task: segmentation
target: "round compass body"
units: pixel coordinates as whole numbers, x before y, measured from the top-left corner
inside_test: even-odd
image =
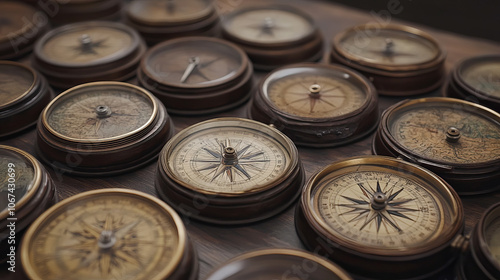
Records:
[[[30,227],[24,237],[21,247],[21,260],[24,271],[30,279],[73,279],[78,280],[97,279],[101,280],[112,279],[129,279],[160,280],[164,279],[183,280],[192,280],[197,278],[198,265],[193,246],[188,238],[185,228],[179,216],[167,205],[159,199],[138,191],[119,189],[106,189],[80,193],[57,204],[38,218]]]
[[[457,267],[459,280],[491,280],[500,278],[500,202],[489,208],[483,215],[473,230],[469,241],[468,246]]]
[[[456,192],[443,180],[434,174],[418,166],[394,158],[378,156],[366,156],[351,158],[331,164],[313,176],[305,186],[296,214],[296,228],[300,238],[310,250],[321,249],[319,254],[327,256],[347,270],[366,279],[429,279],[454,261],[459,249],[451,245],[460,235],[463,229],[464,215],[461,202]]]
[[[57,201],[57,196],[54,185],[49,175],[38,161],[31,155],[22,150],[10,146],[0,145],[0,224],[1,228],[0,233],[0,262],[7,261],[11,261],[9,254],[12,255],[11,248],[14,244],[19,244],[26,229],[41,213],[47,209]]]
[[[48,20],[45,14],[26,4],[22,3],[19,1],[0,1],[0,59],[12,59],[17,58],[31,51],[35,42],[48,28]]]
[[[374,87],[368,80],[359,74],[340,65],[311,64],[294,64],[277,69],[267,75],[260,84],[249,113],[251,118],[265,123],[272,124],[287,135],[298,145],[317,147],[334,146],[356,140],[370,133],[376,126],[378,122],[378,108],[377,95]]]
[[[52,92],[43,76],[33,69],[20,63],[7,61],[0,61],[0,120],[2,124],[0,127],[0,137],[11,135],[27,128],[35,124],[41,111],[50,101],[52,97]]]
[[[372,150],[374,154],[387,155],[399,157],[427,168],[439,175],[449,183],[461,194],[474,194],[488,192],[500,187],[500,114],[480,105],[452,98],[441,98],[437,97],[403,101],[388,108],[382,115],[381,123],[374,138]]]
[[[318,28],[313,20],[310,16],[291,6],[271,5],[264,6],[251,6],[238,9],[227,15],[223,18],[222,25],[222,37],[239,45],[245,50],[245,51],[254,64],[255,68],[261,70],[270,70],[288,64],[309,61],[316,61],[320,59],[323,53],[323,38]]]
[[[380,94],[395,96],[406,96],[429,92],[439,87],[443,83],[445,53],[434,38],[419,30],[408,26],[396,25],[389,25],[382,28],[369,24],[351,27],[333,38],[330,58],[332,62],[340,63],[359,71],[371,80]]]
[[[143,165],[154,159],[162,147],[172,135],[174,128],[172,122],[163,105],[149,92],[139,87],[125,83],[117,82],[94,82],[72,88],[60,94],[44,109],[38,121],[37,152],[44,161],[59,170],[75,174],[102,175],[121,173]]]
[[[205,280],[243,280],[266,279],[298,279],[321,280],[329,279],[330,280],[353,280],[342,268],[331,262],[316,255],[307,252],[294,249],[264,249],[246,253],[230,260],[213,271]]]
[[[138,30],[145,39],[147,43],[152,45],[166,40],[178,37],[203,35],[206,36],[216,36],[219,32],[219,17],[212,0],[134,0],[128,6],[126,19],[128,24]]]
[[[137,32],[122,23],[99,21],[92,21],[65,25],[52,30],[37,41],[34,51],[33,65],[46,77],[51,85],[61,88],[67,88],[87,82],[111,80],[116,81],[123,81],[131,78],[135,75],[137,67],[146,48],[145,44]]]
[[[458,98],[478,103],[494,110],[500,113],[500,55],[484,55],[486,56],[471,57],[460,62],[452,71],[447,85],[442,88],[446,96]]]
[[[138,74],[138,78],[142,86],[154,93],[165,105],[170,113],[183,114],[203,114],[217,112],[238,106],[247,101],[250,95],[253,82],[252,76],[253,70],[251,63],[245,53],[235,45],[220,39],[205,37],[186,37],[169,40],[157,45],[148,51],[142,60]]]
[[[299,160],[298,152],[292,141],[274,128],[251,120],[235,118],[222,118],[205,121],[189,127],[178,133],[169,141],[160,154],[156,182],[156,188],[161,198],[190,217],[217,224],[238,224],[252,222],[273,216],[285,209],[298,197],[300,188],[304,178],[303,170]]]

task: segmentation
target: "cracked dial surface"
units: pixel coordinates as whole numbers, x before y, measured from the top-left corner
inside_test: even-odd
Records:
[[[492,58],[489,60],[481,60],[477,62],[470,62],[462,67],[459,74],[466,84],[474,89],[496,98],[500,98],[500,58]]]
[[[130,7],[128,10],[130,16],[139,21],[151,23],[151,22],[160,24],[169,23],[176,23],[196,20],[204,17],[210,14],[213,10],[212,1],[208,0],[145,0],[138,0],[131,2]]]
[[[409,150],[417,156],[436,161],[454,164],[472,164],[488,162],[500,159],[500,123],[482,114],[479,108],[458,104],[460,103],[434,101],[436,102],[419,102],[394,111],[388,118],[389,132],[398,144]],[[449,130],[455,130],[459,135],[459,139],[455,141],[449,141]]]
[[[191,133],[184,132],[185,137],[173,145],[168,156],[168,168],[175,178],[190,188],[201,192],[231,195],[254,192],[267,189],[277,181],[282,180],[291,167],[291,155],[279,138],[275,138],[271,129],[257,122],[223,121]]]
[[[104,140],[112,138],[121,137],[135,132],[148,125],[154,118],[156,107],[152,96],[139,88],[120,85],[120,83],[98,83],[86,84],[73,88],[58,96],[47,108],[43,116],[49,128],[66,138],[89,140]]]
[[[183,251],[184,238],[177,225],[181,221],[178,216],[172,217],[173,210],[158,200],[137,192],[114,189],[89,192],[71,198],[59,204],[34,223],[25,240],[27,245],[22,249],[29,254],[23,256],[23,262],[29,275],[34,279],[73,279],[77,280],[98,279],[166,279],[176,266]]]
[[[315,118],[330,118],[339,117],[351,113],[361,108],[367,101],[367,94],[364,90],[365,86],[362,86],[356,78],[337,70],[319,67],[310,66],[306,67],[289,68],[277,71],[267,78],[263,86],[263,94],[271,103],[275,108],[282,112],[296,117]]]
[[[0,65],[0,84],[2,85],[0,88],[0,108],[14,103],[25,96],[33,86],[35,78],[34,73],[30,71],[26,68],[18,66],[13,64],[4,63]]]

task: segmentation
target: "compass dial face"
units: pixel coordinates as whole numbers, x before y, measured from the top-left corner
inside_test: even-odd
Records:
[[[488,60],[481,60],[475,63],[466,63],[462,68],[460,72],[461,77],[466,84],[476,90],[496,98],[500,98],[500,58],[492,58]]]
[[[263,86],[263,93],[265,96],[276,109],[284,113],[295,117],[310,118],[333,118],[343,116],[354,112],[362,107],[367,101],[367,94],[361,82],[347,73],[320,67],[298,67],[296,68],[286,68],[282,70],[278,70],[268,77]]]
[[[135,0],[130,4],[129,13],[134,19],[142,22],[162,24],[169,23],[177,23],[196,20],[204,17],[210,14],[214,10],[210,0],[161,0]]]
[[[337,48],[347,56],[357,61],[371,65],[392,66],[402,66],[415,65],[429,62],[437,58],[440,54],[439,46],[433,41],[425,37],[404,30],[390,29],[370,30],[372,29],[363,27],[360,29],[355,29],[346,33],[343,37],[338,39]]]
[[[23,36],[23,32],[24,33],[36,28],[33,23],[27,21],[27,19],[33,19],[37,11],[30,6],[23,3],[19,3],[12,1],[9,2],[3,1],[0,4],[0,42],[12,40],[15,35]]]
[[[12,64],[8,63],[0,63],[0,84],[2,85],[0,88],[0,108],[4,107],[14,103],[25,96],[33,86],[35,78],[34,73],[26,68],[19,65]]]
[[[233,14],[228,17],[224,24],[225,30],[232,36],[244,41],[262,44],[271,44],[292,42],[303,39],[313,33],[314,29],[314,24],[308,17],[290,9],[284,9],[269,7],[256,8],[244,9]]]
[[[276,182],[282,180],[292,167],[292,161],[290,152],[284,145],[281,134],[274,130],[259,123],[250,121],[223,121],[208,123],[191,132],[189,128],[176,136],[178,140],[173,143],[170,151],[167,155],[169,172],[184,185],[199,192],[233,195],[255,192],[269,188]]]
[[[54,30],[42,38],[37,44],[38,57],[56,64],[68,65],[74,67],[82,67],[99,64],[120,58],[125,56],[133,50],[138,43],[139,37],[132,31],[117,24],[98,22],[92,23],[83,23],[64,26]]]
[[[81,85],[64,92],[51,102],[43,113],[44,121],[50,129],[64,138],[92,141],[99,141],[123,137],[138,131],[151,123],[155,116],[157,108],[152,96],[146,91],[126,83],[98,82]]]
[[[387,119],[390,134],[398,144],[409,150],[414,154],[420,157],[435,161],[453,164],[477,164],[491,161],[500,160],[500,124],[498,119],[491,119],[480,112],[484,109],[452,101],[431,101],[427,102],[415,102],[394,111]],[[450,130],[460,135],[456,142],[449,141]]]
[[[485,240],[487,245],[487,249],[490,253],[493,258],[500,264],[500,207],[496,207],[493,211],[489,213],[485,220],[483,231]]]
[[[180,87],[206,87],[224,83],[242,71],[242,66],[244,53],[230,44],[215,40],[201,37],[195,41],[190,38],[166,42],[165,44],[159,45],[148,55],[145,61],[146,70],[156,81]]]
[[[27,234],[23,249],[23,263],[31,279],[73,279],[77,280],[98,279],[165,279],[175,267],[183,251],[184,240],[177,225],[180,219],[172,216],[173,210],[159,201],[134,192],[116,191],[111,190],[83,193],[55,206],[34,223]]]

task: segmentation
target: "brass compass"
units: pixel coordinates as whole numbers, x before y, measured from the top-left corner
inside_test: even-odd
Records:
[[[469,58],[464,60],[457,64],[451,72],[448,83],[442,88],[445,96],[463,99],[483,105],[500,113],[500,55],[484,55]]]
[[[0,120],[2,124],[0,127],[0,137],[8,136],[25,129],[35,124],[43,108],[49,103],[53,96],[52,90],[50,89],[46,80],[35,70],[30,67],[17,62],[4,61],[0,61]]]
[[[94,82],[72,88],[60,94],[45,108],[38,121],[37,148],[38,154],[45,162],[53,167],[62,171],[76,174],[99,175],[108,175],[126,172],[131,169],[139,167],[154,159],[162,147],[172,135],[174,130],[172,122],[163,105],[150,93],[142,88],[130,84],[119,82]]]
[[[48,80],[52,86],[66,89],[87,82],[112,80],[117,81],[124,81],[133,77],[142,56],[146,49],[145,43],[137,32],[131,28],[119,22],[91,21],[65,25],[54,29],[47,33],[36,42],[32,63]]]
[[[353,278],[337,265],[316,255],[304,251],[293,249],[262,249],[243,254],[232,259],[223,264],[213,271],[205,280],[243,280],[266,279],[298,279],[321,280],[352,280]]]
[[[458,249],[452,245],[455,239],[459,238],[463,229],[464,215],[461,202],[456,192],[442,179],[425,169],[398,159],[378,156],[364,156],[339,161],[331,164],[311,177],[303,190],[296,214],[296,228],[300,238],[309,249],[327,256],[347,270],[366,279],[430,279],[440,271],[450,265],[456,258]]]
[[[165,105],[170,113],[183,114],[187,115],[213,113],[229,109],[240,105],[249,99],[253,82],[252,76],[253,72],[252,65],[245,53],[236,45],[217,38],[201,37],[185,37],[170,40],[157,45],[149,50],[142,60],[140,69],[138,71],[138,79],[140,84],[155,94]]]
[[[126,22],[137,30],[145,39],[148,44],[153,45],[169,39],[188,36],[197,36],[201,35],[208,36],[214,36],[219,34],[219,16],[212,0],[135,0],[130,3],[127,9],[126,18]]]
[[[239,45],[246,51],[253,63],[255,68],[261,70],[270,70],[287,64],[310,61],[316,61],[320,59],[323,53],[323,38],[314,20],[308,15],[292,6],[280,5],[267,5],[263,6],[251,6],[238,9],[229,14],[225,15],[222,22],[222,37]]]
[[[161,198],[186,215],[200,220],[218,224],[238,224],[256,221],[276,215],[290,205],[299,196],[299,190],[304,178],[304,174],[296,148],[291,140],[274,128],[251,120],[236,118],[222,118],[205,121],[189,127],[180,132],[169,141],[160,154],[156,179],[156,188]]]
[[[377,95],[374,87],[368,80],[359,74],[345,67],[338,65],[330,65],[305,63],[290,65],[274,70],[263,79],[254,98],[249,114],[251,118],[265,123],[272,124],[287,135],[298,145],[317,147],[337,146],[361,138],[374,130],[378,122],[378,108]]]
[[[426,93],[441,86],[444,76],[444,67],[445,53],[435,39],[428,34],[412,27],[400,25],[388,25],[381,28],[368,24],[352,27],[337,35],[333,38],[330,58],[332,62],[340,63],[359,71],[371,80],[381,95],[404,96]]]
[[[15,147],[0,145],[0,224],[1,228],[0,233],[0,262],[3,262],[11,252],[11,246],[17,248],[21,241],[22,235],[28,226],[42,213],[57,201],[57,194],[55,190],[55,186],[49,175],[43,167],[33,156],[26,152]],[[7,225],[15,224],[14,234],[11,232],[12,228]]]
[[[492,191],[500,186],[499,182],[500,176],[500,115],[485,107],[469,102],[451,98],[441,98],[437,97],[411,100],[406,100],[392,106],[383,113],[381,123],[373,141],[373,152],[376,154],[400,157],[410,162],[416,163],[435,172],[449,183],[461,194],[474,194]]]
[[[30,227],[24,237],[21,248],[21,261],[25,272],[30,279],[73,279],[77,280],[98,279],[131,279],[158,280],[162,279],[185,280],[196,280],[198,266],[193,246],[188,238],[186,230],[179,216],[167,205],[157,198],[135,190],[113,189],[106,189],[80,193],[57,204],[38,218]]]

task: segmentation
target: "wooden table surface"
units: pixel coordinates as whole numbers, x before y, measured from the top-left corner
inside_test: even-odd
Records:
[[[294,223],[294,207],[290,207],[280,214],[267,220],[243,226],[227,227],[210,225],[187,219],[184,220],[188,233],[195,245],[200,263],[200,279],[204,279],[215,267],[227,260],[244,252],[262,248],[296,248],[305,249],[295,232]],[[363,12],[325,1],[289,0],[280,2],[296,6],[313,16],[325,37],[325,48],[328,49],[332,37],[339,32],[351,26],[368,22],[378,23],[385,22],[408,24],[421,29],[433,35],[447,52],[446,66],[448,70],[459,60],[466,57],[483,54],[500,53],[500,44],[470,37],[463,36],[395,20],[391,18],[388,7],[381,7],[385,12],[375,11],[371,13]],[[122,188],[139,190],[156,196],[154,181],[156,161],[147,166],[133,172],[118,176],[95,178],[73,177],[57,173],[51,168],[46,166],[55,182],[60,200],[87,190],[110,188]],[[300,156],[306,171],[307,178],[328,164],[348,157],[371,154],[371,145],[373,134],[358,142],[339,147],[322,149],[305,148],[299,147]],[[465,232],[469,232],[487,207],[500,200],[500,192],[492,194],[462,198],[466,216]],[[172,116],[177,132],[191,124],[218,116],[235,116],[244,117],[245,108],[249,105],[249,102],[236,109],[218,114],[199,117],[186,117]],[[34,154],[35,130],[32,128],[22,133],[10,138],[0,140],[0,144],[14,146]],[[223,14],[248,3],[263,2],[267,3],[280,1],[220,0],[216,3]],[[381,97],[379,101],[379,112],[405,98]],[[9,273],[3,265],[0,271],[0,279],[17,279],[15,273]],[[441,93],[437,91],[416,97],[437,96]],[[257,82],[265,73],[256,72],[255,76]],[[402,12],[404,13],[404,1],[401,1]],[[385,15],[383,19],[376,14]],[[21,264],[19,257],[17,266]]]

